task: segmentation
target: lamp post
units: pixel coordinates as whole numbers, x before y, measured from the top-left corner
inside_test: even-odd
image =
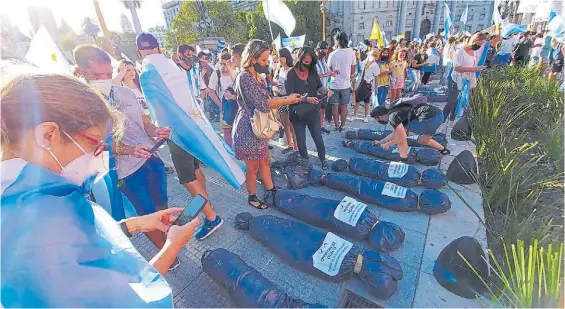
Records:
[[[325,41],[326,39],[326,14],[325,1],[327,0],[321,0],[320,3],[320,8],[322,15],[322,41]]]

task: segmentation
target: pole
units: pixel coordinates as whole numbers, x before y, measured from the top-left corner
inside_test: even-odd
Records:
[[[322,17],[322,36],[322,41],[326,41],[326,15],[325,4],[325,0],[321,0],[320,9],[321,9]]]
[[[274,42],[274,37],[273,33],[270,19],[267,19],[269,27],[270,33],[272,39],[271,44]],[[270,16],[270,11],[269,13],[268,2],[270,1],[264,1],[262,2],[266,4],[266,8],[267,16],[271,17]]]

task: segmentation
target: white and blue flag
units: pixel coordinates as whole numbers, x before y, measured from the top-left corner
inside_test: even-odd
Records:
[[[469,7],[468,4],[467,4],[461,16],[460,20],[463,24],[464,26],[467,22],[468,18],[468,11]]]
[[[448,41],[450,34],[450,30],[452,26],[453,22],[453,18],[448,5],[446,0],[445,2],[444,0],[444,37],[445,41]]]
[[[117,223],[103,208],[87,199],[95,177],[90,177],[81,185],[72,184],[66,178],[39,166],[17,158],[0,162],[2,175],[0,191],[1,237],[2,244],[0,251],[2,258],[0,295],[2,308],[72,308],[85,307],[102,308],[117,307],[148,308],[173,308],[172,291],[164,277],[139,254]]]
[[[143,62],[144,67],[139,79],[152,117],[161,126],[166,126],[172,128],[172,134],[170,138],[174,143],[206,165],[221,174],[233,187],[238,189],[245,180],[245,174],[240,161],[235,160],[233,151],[217,134],[193,95],[191,93],[187,76],[172,60],[168,59],[162,54],[154,54],[146,57]]]

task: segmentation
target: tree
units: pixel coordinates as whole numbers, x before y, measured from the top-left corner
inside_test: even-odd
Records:
[[[122,58],[121,52],[134,62],[137,60],[136,34],[130,32],[125,33],[112,33],[111,37],[116,49],[116,58]]]
[[[140,8],[141,2],[142,1],[136,0],[121,0],[121,1],[127,9],[129,9],[131,14],[134,27],[136,34],[138,35],[143,32],[142,29],[137,13],[137,8]]]
[[[89,17],[85,17],[82,24],[82,31],[87,35],[91,37],[96,41],[97,41],[97,35],[100,31],[100,27],[94,22],[93,18]]]

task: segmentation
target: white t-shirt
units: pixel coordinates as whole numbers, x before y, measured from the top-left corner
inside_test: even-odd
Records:
[[[273,90],[277,92],[281,95],[286,95],[287,93],[285,87],[285,83],[287,79],[288,72],[293,68],[289,67],[286,71],[283,67],[280,67],[279,70],[278,74],[276,77],[275,81],[281,84],[280,88],[279,86],[273,86]]]
[[[428,58],[427,62],[428,62],[432,64],[439,65],[440,59],[438,55],[429,49],[427,52]]]
[[[148,109],[143,107],[139,101],[141,98],[141,100],[145,100],[145,98],[141,91],[139,89],[135,88],[128,88],[135,94],[137,99],[138,99],[138,103],[140,103],[140,107],[142,108],[144,115],[148,116],[150,113]]]
[[[450,63],[451,65],[452,60],[450,56],[450,53],[453,49],[453,47],[449,45],[446,45],[443,49],[443,56],[442,54],[443,62],[443,66],[448,66]]]
[[[465,48],[461,48],[456,51],[455,56],[453,60],[453,67],[455,68],[460,66],[463,67],[474,67],[478,64],[475,55],[469,55],[465,50]],[[461,90],[462,84],[463,79],[471,79],[471,88],[474,88],[476,85],[476,76],[475,72],[464,72],[466,73],[457,72],[454,70],[452,74],[452,80],[458,84],[459,90]]]
[[[220,86],[218,89],[218,75],[216,70],[215,70],[210,77],[208,89],[215,91],[219,91],[216,94],[221,101],[222,99],[227,88],[228,88],[233,85],[233,79],[232,79],[230,74],[226,75],[224,75],[220,73]]]
[[[503,39],[501,43],[500,49],[498,53],[499,54],[501,55],[510,54],[512,53],[517,43],[517,40],[516,36],[513,36],[507,39]]]
[[[365,81],[374,87],[373,82],[378,75],[380,74],[380,70],[379,66],[375,61],[371,61],[371,63],[366,67],[365,71],[365,75],[364,77]],[[359,86],[362,74],[363,73],[359,73],[356,82],[356,88]],[[369,60],[369,56],[365,61],[361,63],[362,71],[366,64]]]
[[[542,45],[538,47],[532,47],[530,51],[531,55],[531,57],[540,57],[543,44],[544,44],[544,39],[539,37],[535,39],[534,44],[535,45]]]
[[[355,53],[352,49],[348,48],[340,48],[330,53],[328,60],[328,66],[331,70],[335,71],[339,71],[339,74],[334,75],[331,79],[330,84],[330,89],[340,90],[345,89],[349,89],[351,86],[350,80],[351,72],[351,66],[356,64],[356,58]]]

